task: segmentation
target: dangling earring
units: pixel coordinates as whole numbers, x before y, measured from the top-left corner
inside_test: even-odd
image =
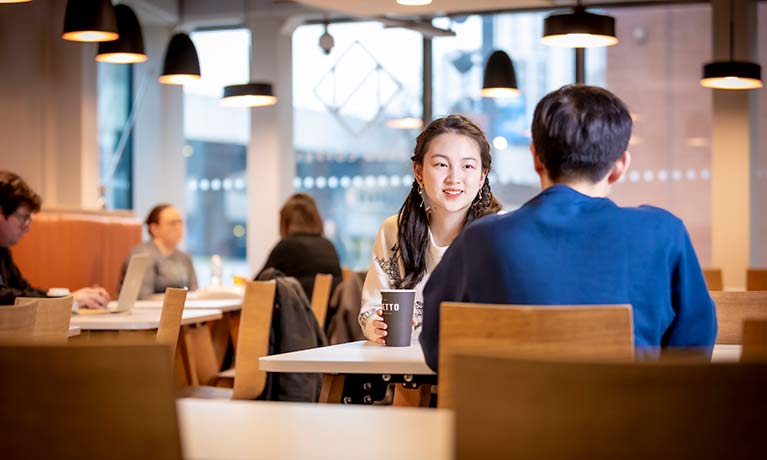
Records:
[[[423,208],[424,206],[424,189],[423,184],[420,184],[419,182],[418,193],[420,196],[421,200],[420,207]]]
[[[427,200],[429,198],[428,197],[425,193],[423,184],[419,184],[418,192],[421,198],[421,199],[420,207],[424,209],[428,216],[428,213],[429,215],[431,210],[429,204]]]

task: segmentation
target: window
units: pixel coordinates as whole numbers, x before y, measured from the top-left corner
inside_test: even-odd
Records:
[[[195,32],[191,36],[199,57],[203,78],[200,82],[184,86],[184,134],[186,142],[183,152],[186,158],[186,234],[187,249],[192,256],[201,287],[209,281],[210,255],[217,254],[223,258],[223,282],[230,285],[232,274],[247,275],[249,271],[246,262],[246,236],[247,198],[246,167],[247,147],[250,137],[249,109],[224,107],[219,103],[225,85],[248,82],[249,78],[250,46],[250,32],[244,28]]]
[[[317,44],[324,31],[322,26],[302,26],[293,34],[293,75],[294,141],[296,160],[295,189],[313,195],[325,222],[325,234],[335,245],[343,265],[358,269],[367,268],[376,232],[384,219],[398,211],[413,182],[410,159],[418,129],[398,129],[390,127],[393,121],[404,117],[421,118],[422,56],[422,39],[419,33],[403,29],[386,29],[378,23],[331,24],[329,30],[336,44],[327,56]]]
[[[133,96],[132,73],[134,67],[130,64],[112,64],[99,62],[97,66],[98,72],[98,135],[100,166],[100,180],[103,188],[102,192],[103,206],[108,209],[131,209],[133,205],[132,187],[133,183],[133,161],[132,126],[128,126]]]

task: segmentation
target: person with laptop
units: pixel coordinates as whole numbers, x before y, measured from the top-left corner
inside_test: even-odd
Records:
[[[198,290],[198,283],[193,264],[188,254],[176,248],[182,239],[184,230],[183,219],[178,209],[167,203],[156,205],[149,213],[145,221],[150,238],[150,240],[133,248],[123,265],[118,286],[118,292],[123,283],[130,258],[136,254],[149,254],[151,259],[149,266],[143,274],[143,279],[138,299],[148,299],[154,294],[164,293],[166,288],[187,288],[191,291]]]
[[[715,310],[687,231],[681,220],[665,210],[650,206],[620,207],[607,197],[611,186],[624,177],[631,162],[627,148],[632,128],[632,120],[626,105],[606,89],[582,85],[569,85],[548,94],[536,106],[533,119],[531,152],[543,191],[514,212],[486,217],[469,226],[457,237],[431,276],[424,290],[424,321],[420,341],[428,366],[437,371],[439,339],[440,303],[444,301],[525,305],[631,304],[633,309],[634,340],[638,352],[659,347],[712,347],[717,333]]]
[[[27,183],[15,173],[0,170],[0,206],[2,210],[0,217],[0,305],[13,305],[16,297],[46,297],[46,290],[32,287],[22,275],[12,258],[10,247],[16,244],[27,232],[31,225],[32,215],[40,210],[42,201],[41,197],[29,187]],[[98,309],[106,307],[110,296],[104,288],[96,286],[79,289],[73,293],[74,300],[79,308],[85,308]]]

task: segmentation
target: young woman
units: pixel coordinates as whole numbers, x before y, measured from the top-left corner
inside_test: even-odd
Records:
[[[413,157],[414,183],[398,214],[387,218],[380,228],[373,247],[373,256],[363,289],[362,306],[358,319],[367,339],[385,344],[386,326],[381,319],[381,289],[416,289],[416,302],[414,313],[414,323],[417,330],[421,323],[423,303],[422,290],[429,276],[451,243],[467,224],[487,214],[498,212],[502,208],[491,192],[487,176],[491,168],[490,146],[482,130],[462,115],[452,115],[432,121],[417,137]]]
[[[323,222],[315,202],[311,195],[303,193],[297,193],[288,198],[280,211],[280,234],[282,239],[272,250],[262,270],[269,268],[275,268],[288,276],[292,276],[298,279],[309,299],[311,300],[316,274],[321,273],[334,275],[333,288],[341,281],[341,270],[339,258],[335,248],[331,242],[323,236]]]

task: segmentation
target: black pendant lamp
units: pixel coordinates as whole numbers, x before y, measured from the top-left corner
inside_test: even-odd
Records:
[[[734,60],[734,35],[733,2],[730,0],[730,7],[729,40],[729,61],[716,61],[708,63],[704,65],[702,78],[700,81],[701,86],[717,89],[738,90],[762,88],[763,84],[761,78],[761,66],[756,63]]]
[[[118,4],[115,8],[119,38],[114,41],[99,43],[96,61],[121,64],[145,62],[147,59],[145,52],[142,31],[137,17],[132,9],[126,5]]]
[[[574,48],[605,47],[617,44],[618,40],[615,34],[615,19],[611,16],[588,13],[580,4],[580,0],[572,13],[554,14],[547,17],[544,21],[544,32],[541,42],[547,45]]]
[[[117,40],[118,32],[114,8],[110,0],[68,0],[66,8],[62,38],[66,40],[84,42],[99,42]]]
[[[7,3],[22,3],[29,2],[32,0],[0,0],[0,4]]]
[[[263,82],[251,82],[246,84],[230,85],[225,87],[223,97],[221,100],[222,105],[230,107],[258,107],[275,105],[278,99],[274,96],[272,84]]]
[[[519,92],[517,84],[516,76],[512,61],[506,52],[497,50],[492,53],[487,62],[485,68],[481,96],[491,98],[505,98],[517,96]]]
[[[177,33],[171,39],[166,50],[164,61],[162,74],[159,78],[159,82],[164,84],[181,85],[200,80],[201,76],[199,61],[195,47],[189,35],[182,33]]]

